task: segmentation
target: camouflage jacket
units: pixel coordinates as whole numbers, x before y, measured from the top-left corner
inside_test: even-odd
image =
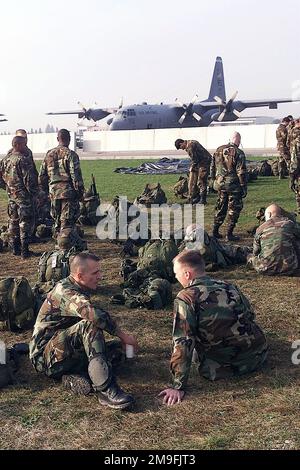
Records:
[[[288,151],[287,142],[288,132],[287,128],[284,124],[280,124],[277,129],[276,131],[277,145],[277,149],[280,151]]]
[[[38,185],[37,174],[28,156],[15,152],[10,152],[0,161],[0,180],[2,180],[2,184],[0,183],[1,187],[6,189],[9,199],[19,204],[31,204],[32,198],[38,192]]]
[[[218,147],[212,158],[210,173],[212,180],[216,180],[217,185],[217,189],[229,189],[246,185],[246,175],[247,171],[245,153],[234,144],[229,143]]]
[[[26,149],[26,157],[31,161],[33,169],[32,170],[36,175],[37,179],[38,177],[38,171],[37,171],[35,163],[33,158],[33,154],[31,150],[27,146]],[[13,149],[10,149],[8,152],[7,156],[11,155],[13,153]]]
[[[295,175],[295,176],[300,177],[300,128],[296,126],[293,130],[291,141],[291,161],[290,172]]]
[[[82,320],[86,320],[92,322],[100,329],[108,332],[109,334],[114,335],[117,329],[117,325],[107,312],[99,308],[93,307],[90,299],[91,291],[85,290],[69,276],[56,284],[53,290],[49,293],[40,310],[36,321],[30,346],[30,358],[34,366],[39,365],[46,345],[57,332],[68,328]]]
[[[256,270],[262,273],[271,274],[292,274],[298,267],[299,263],[298,256],[300,245],[300,225],[292,221],[286,217],[273,217],[259,226],[254,237],[253,248],[253,254],[255,257],[253,264]]]
[[[248,300],[235,285],[222,281],[213,279],[207,276],[203,276],[192,281],[191,285],[180,291],[174,303],[173,346],[173,351],[171,359],[171,371],[173,378],[173,387],[177,389],[184,389],[187,383],[191,364],[194,346],[201,355],[203,360],[210,358],[216,369],[218,365],[245,365],[262,345],[266,346],[266,341],[262,331],[255,322],[255,314]],[[214,381],[216,370],[212,369],[210,379]]]
[[[293,132],[295,127],[294,126],[294,121],[291,125],[291,122],[287,127],[287,135],[286,146],[289,148],[287,149],[291,149],[291,147],[293,139]]]
[[[46,156],[40,170],[39,176],[39,180],[43,190],[49,192],[51,199],[72,199],[76,198],[81,199],[84,192],[84,185],[81,172],[80,163],[78,155],[67,147],[58,145],[59,146],[47,152]]]
[[[188,140],[190,141],[187,141],[186,151],[191,159],[192,160],[191,169],[192,171],[197,169],[201,167],[204,167],[208,169],[210,165],[211,157],[210,153],[197,141],[193,140]]]

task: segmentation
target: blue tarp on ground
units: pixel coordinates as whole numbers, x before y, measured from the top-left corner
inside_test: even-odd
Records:
[[[165,157],[155,162],[146,162],[137,167],[133,167],[125,168],[123,167],[114,169],[114,172],[124,174],[185,174],[189,172],[189,168],[191,164],[191,159],[184,159],[180,160]]]

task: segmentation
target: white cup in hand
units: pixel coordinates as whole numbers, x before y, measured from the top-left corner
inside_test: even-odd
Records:
[[[128,359],[132,359],[134,356],[134,346],[129,344],[126,344],[126,358]]]

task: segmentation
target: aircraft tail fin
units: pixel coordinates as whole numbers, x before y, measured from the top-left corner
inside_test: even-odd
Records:
[[[211,101],[213,100],[216,95],[224,101],[226,101],[226,96],[225,85],[223,67],[222,58],[217,56],[216,60],[210,90],[208,100]]]

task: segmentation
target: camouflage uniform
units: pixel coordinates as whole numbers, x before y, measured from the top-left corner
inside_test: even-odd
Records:
[[[51,209],[50,201],[49,198],[48,193],[39,188],[38,192],[35,198],[36,218],[36,224],[37,226],[43,224],[48,225],[52,224],[52,218],[50,213]]]
[[[32,237],[35,233],[36,228],[38,224],[37,221],[37,216],[38,218],[37,212],[36,201],[37,193],[34,194],[32,201],[33,210],[32,215],[32,219],[33,223],[31,224],[30,237]],[[37,180],[38,178],[38,172],[33,158],[33,154],[31,150],[26,145],[26,152],[25,156],[27,157],[30,162],[32,166],[31,171],[35,176],[34,176]],[[11,155],[13,153],[13,149],[9,149],[7,156]]]
[[[291,160],[290,173],[291,181],[294,185],[294,191],[296,195],[296,204],[298,213],[300,214],[300,127],[293,128],[293,138],[291,156]]]
[[[84,192],[84,186],[80,167],[80,163],[78,155],[67,147],[61,145],[47,152],[46,156],[40,170],[39,178],[42,189],[50,194],[51,206],[51,214],[54,220],[54,233],[56,234],[62,229],[74,227],[80,213],[79,206],[79,201],[82,197]]]
[[[32,162],[28,155],[11,151],[0,161],[0,180],[2,177],[2,182],[1,187],[6,189],[8,196],[8,205],[9,225],[8,229],[10,242],[14,245],[21,243],[23,245],[28,244],[32,231],[32,227],[34,223],[34,216],[33,201],[38,189],[37,175],[35,167]]]
[[[247,260],[247,255],[251,254],[251,249],[245,246],[234,245],[221,243],[219,240],[212,236],[209,236],[205,230],[204,235],[203,242],[189,239],[182,242],[179,248],[180,253],[183,249],[199,250],[204,260],[206,267],[212,270],[216,270],[219,268],[225,268],[229,266],[241,264],[246,264]]]
[[[254,237],[253,250],[253,255],[248,261],[258,273],[270,275],[288,275],[293,273],[299,266],[300,254],[300,226],[286,217],[273,217],[259,226]]]
[[[112,371],[110,361],[112,352],[115,348],[116,342],[106,343],[103,334],[103,330],[114,336],[117,328],[116,324],[107,312],[99,308],[93,307],[90,300],[90,292],[77,284],[71,276],[58,283],[48,295],[39,312],[30,344],[30,359],[36,370],[54,378],[59,378],[66,373],[81,373],[87,370],[88,364],[94,357],[99,357],[101,361],[104,375],[107,383],[111,380]]]
[[[222,225],[228,211],[228,222],[229,228],[234,228],[238,220],[241,211],[243,207],[242,196],[242,188],[246,188],[246,161],[244,152],[235,145],[230,143],[219,147],[214,154],[211,163],[210,175],[214,181],[214,187],[218,192],[218,197],[215,208],[214,224],[217,228]]]
[[[296,122],[292,121],[288,124],[287,129],[287,139],[286,144],[291,154],[293,139],[293,134],[295,123]]]
[[[288,132],[287,128],[284,124],[280,124],[277,129],[276,132],[277,144],[277,148],[279,152],[278,166],[279,176],[281,178],[285,176],[286,170],[286,169],[289,170],[290,162],[290,152],[287,143]]]
[[[200,360],[199,371],[204,377],[213,380],[252,372],[262,365],[267,355],[267,343],[263,332],[255,322],[255,314],[247,298],[241,293],[237,287],[224,281],[216,280],[205,276],[193,280],[190,286],[180,291],[174,303],[173,350],[171,361],[171,370],[173,378],[173,388],[178,389],[185,389],[188,380],[194,347],[197,352]]]
[[[189,140],[185,149],[192,161],[190,169],[189,180],[189,197],[191,200],[200,196],[200,202],[206,203],[207,189],[207,184],[211,159],[210,153],[197,141],[193,140]]]

